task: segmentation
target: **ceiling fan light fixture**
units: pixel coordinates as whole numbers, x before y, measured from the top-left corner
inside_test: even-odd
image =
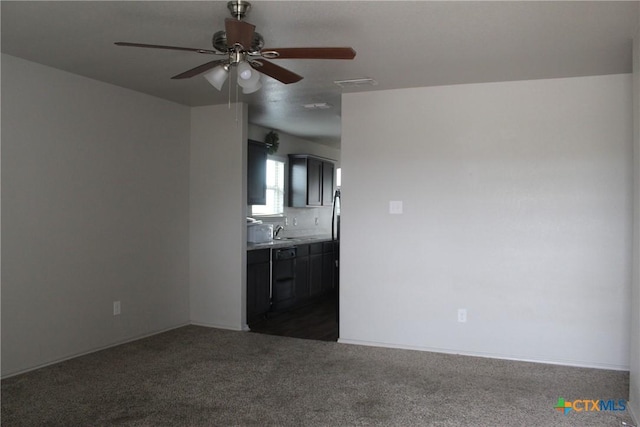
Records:
[[[262,84],[259,79],[254,86],[250,87],[243,87],[243,94],[249,94],[253,93],[257,91],[262,88]]]
[[[260,73],[252,68],[247,61],[238,63],[238,75],[237,82],[242,88],[251,89],[259,82],[260,77]]]
[[[203,77],[213,86],[220,91],[222,87],[227,79],[229,74],[228,67],[223,65],[218,65],[208,72],[203,74]]]
[[[246,62],[240,62],[238,65],[238,75],[239,79],[246,80],[250,80],[253,76],[254,72],[250,65]]]

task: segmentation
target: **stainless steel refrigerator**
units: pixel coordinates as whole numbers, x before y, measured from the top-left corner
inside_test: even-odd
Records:
[[[334,193],[332,205],[332,240],[334,243],[334,266],[335,264],[334,277],[335,289],[337,301],[336,317],[338,324],[338,331],[339,329],[340,295],[339,282],[340,274],[339,276],[340,264],[340,212],[341,192],[339,188]]]

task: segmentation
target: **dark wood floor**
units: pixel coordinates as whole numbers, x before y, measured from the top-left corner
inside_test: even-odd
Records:
[[[258,322],[252,323],[249,326],[252,332],[267,334],[325,341],[338,341],[337,296],[331,295],[315,303],[283,313],[271,313],[264,319]]]

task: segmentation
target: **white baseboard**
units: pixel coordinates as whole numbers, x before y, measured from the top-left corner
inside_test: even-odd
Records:
[[[338,343],[357,345],[410,350],[459,355],[497,359],[557,365],[621,371],[629,371],[629,366],[624,366],[609,364],[580,361],[566,360],[540,359],[514,356],[499,354],[457,350],[407,345],[401,345],[389,343],[367,341],[339,338]]]
[[[249,327],[234,325],[229,325],[219,324],[204,322],[194,322],[193,320],[190,324],[195,326],[199,326],[211,328],[227,330],[236,331],[247,331]]]
[[[211,324],[199,322],[186,322],[181,324],[160,330],[132,337],[125,340],[119,341],[103,346],[79,353],[73,354],[31,367],[8,373],[1,376],[0,379],[5,379],[52,365],[107,349],[156,335],[186,326],[192,325],[213,328],[236,331],[249,331],[248,325],[244,325],[239,327],[235,326],[215,324]]]
[[[627,406],[627,410],[629,413],[633,421],[635,426],[640,426],[640,402],[635,401],[637,402],[628,402]]]
[[[135,341],[163,333],[189,325],[189,322],[181,324],[160,330],[159,330],[145,334],[139,335],[120,341],[114,342],[114,343],[99,347],[80,353],[70,355],[28,368],[22,369],[18,371],[8,373],[3,375],[0,379],[4,379],[39,369],[45,367],[90,354]]]

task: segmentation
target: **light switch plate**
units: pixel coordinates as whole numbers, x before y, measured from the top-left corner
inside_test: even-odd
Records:
[[[390,201],[389,204],[389,213],[392,214],[402,214],[403,212],[403,202],[401,201]]]

